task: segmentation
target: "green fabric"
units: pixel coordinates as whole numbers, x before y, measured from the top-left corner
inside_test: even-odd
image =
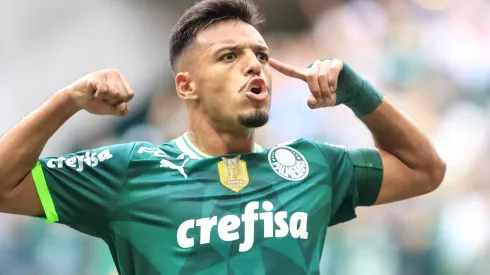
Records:
[[[318,274],[327,228],[335,224],[353,219],[359,199],[357,183],[365,180],[357,175],[354,163],[345,149],[325,143],[300,139],[255,153],[232,154],[202,158],[190,149],[196,147],[180,138],[162,145],[140,142],[116,145],[74,153],[61,157],[43,158],[35,169],[44,179],[59,216],[59,222],[82,232],[98,237],[107,243],[120,275],[183,274],[220,274],[224,273],[243,274]]]
[[[48,188],[42,167],[41,163],[39,160],[33,169],[31,173],[42,205],[45,213],[46,217],[45,216],[47,222],[55,222],[59,221],[58,213],[57,212],[52,198]]]
[[[356,178],[359,197],[359,206],[370,206],[375,203],[381,189],[383,177],[383,165],[381,157],[379,153],[376,149],[370,149],[364,148],[362,149],[352,150],[348,151],[349,155],[353,162],[355,169]]]

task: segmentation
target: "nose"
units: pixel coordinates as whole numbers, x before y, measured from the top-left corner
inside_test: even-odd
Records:
[[[248,76],[260,76],[261,74],[262,68],[262,64],[254,53],[250,53],[249,55],[248,53],[246,60],[247,60],[247,64],[245,68],[245,75]]]

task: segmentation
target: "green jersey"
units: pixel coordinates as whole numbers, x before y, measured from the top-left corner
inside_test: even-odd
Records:
[[[380,158],[376,150],[364,149],[352,151],[325,143],[300,139],[268,149],[255,145],[255,152],[211,157],[198,150],[185,135],[161,146],[143,142],[115,145],[57,157],[43,157],[31,171],[48,221],[62,223],[84,233],[100,238],[107,243],[120,275],[187,274],[319,274],[319,264],[328,226],[355,218],[355,206],[372,204],[380,189],[382,170]],[[365,158],[377,155],[377,161],[356,164],[355,158]]]

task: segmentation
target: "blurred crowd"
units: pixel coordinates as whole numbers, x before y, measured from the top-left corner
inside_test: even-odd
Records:
[[[446,177],[441,187],[435,192],[419,198],[382,206],[358,209],[358,218],[350,222],[329,228],[321,269],[323,274],[342,275],[490,275],[490,171],[487,167],[490,159],[490,2],[483,0],[399,0],[356,1],[334,1],[326,6],[320,1],[300,1],[300,6],[309,21],[309,28],[300,32],[268,32],[264,35],[276,59],[298,66],[305,66],[318,58],[335,57],[348,63],[416,121],[429,136],[448,165]],[[0,215],[0,275],[66,275],[110,274],[113,270],[112,260],[103,243],[59,225],[46,225],[41,220]],[[306,83],[275,73],[270,124],[257,131],[257,142],[266,147],[298,137],[320,140],[353,148],[374,145],[369,132],[351,112],[342,106],[312,111],[305,105],[308,92]],[[64,153],[108,144],[144,140],[159,144],[177,137],[185,131],[187,124],[186,109],[176,96],[170,72],[163,68],[154,81],[147,81],[145,97],[129,118],[111,121],[111,125],[85,139],[76,139],[63,149]]]

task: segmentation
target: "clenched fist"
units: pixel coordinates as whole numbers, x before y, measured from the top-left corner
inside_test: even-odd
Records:
[[[84,109],[90,113],[98,115],[108,115],[123,116],[127,115],[129,111],[128,102],[133,98],[134,94],[131,88],[124,77],[116,70],[102,70],[90,74],[74,82],[69,88],[71,100],[80,108]]]

